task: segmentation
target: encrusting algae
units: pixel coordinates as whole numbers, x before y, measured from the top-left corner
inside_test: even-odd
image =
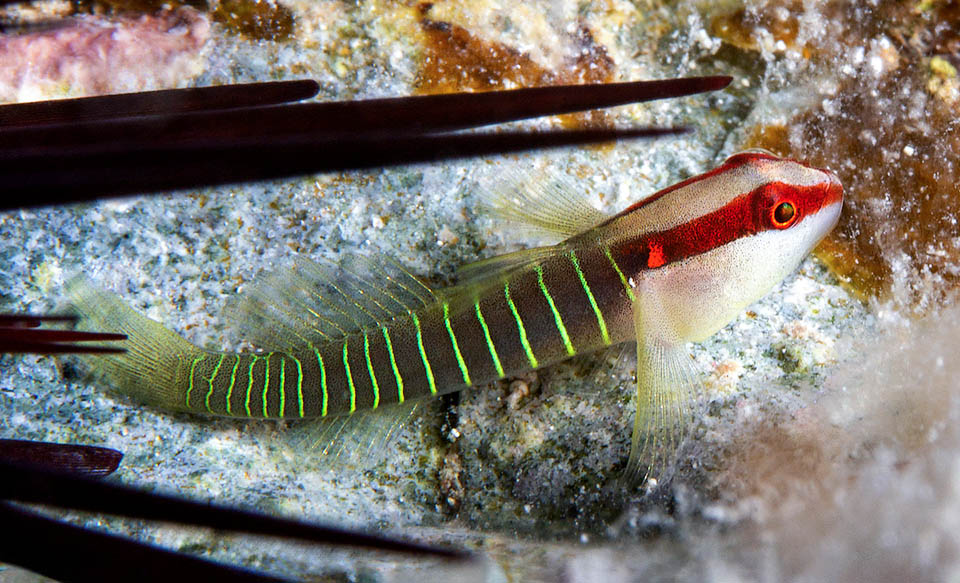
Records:
[[[457,24],[431,19],[432,4],[424,4],[419,7],[421,14],[420,24],[424,51],[415,84],[416,91],[425,94],[489,90],[569,84],[611,82],[615,80],[615,66],[603,47],[595,42],[589,29],[580,25],[570,42],[577,50],[565,57],[569,61],[556,69],[547,68],[526,54],[511,47],[477,37]],[[603,110],[559,116],[565,127],[580,127],[609,125],[610,121]]]
[[[283,41],[291,39],[295,23],[293,13],[283,3],[273,0],[187,0],[170,2],[166,0],[74,0],[73,6],[76,13],[104,13],[114,15],[156,14],[183,6],[188,6],[208,15],[211,20],[219,24],[232,33],[256,40]]]

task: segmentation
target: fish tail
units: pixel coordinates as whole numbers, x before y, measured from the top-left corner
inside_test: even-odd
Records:
[[[125,349],[121,354],[89,355],[82,357],[96,375],[104,377],[120,392],[144,403],[168,409],[187,410],[183,396],[185,384],[189,374],[189,364],[205,352],[170,330],[138,313],[113,294],[94,288],[81,276],[68,283],[67,290],[70,303],[80,317],[78,328],[127,334],[127,340],[109,344]]]

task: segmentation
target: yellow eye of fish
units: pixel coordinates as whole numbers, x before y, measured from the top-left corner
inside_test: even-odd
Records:
[[[786,227],[792,222],[796,215],[795,207],[789,202],[781,202],[775,209],[773,215],[775,226],[782,228]]]

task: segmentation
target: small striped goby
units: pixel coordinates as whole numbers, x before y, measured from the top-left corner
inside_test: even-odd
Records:
[[[501,199],[501,206],[518,218],[567,236],[562,242],[487,259],[465,267],[456,286],[432,290],[388,259],[358,260],[324,266],[301,260],[292,274],[274,277],[242,306],[253,342],[270,351],[238,353],[203,350],[129,308],[115,297],[77,280],[69,286],[74,306],[96,328],[128,334],[126,354],[97,356],[95,365],[122,392],[161,408],[225,416],[261,418],[312,418],[348,414],[485,384],[630,340],[637,341],[637,407],[629,467],[651,467],[682,430],[690,387],[694,384],[685,344],[710,337],[789,274],[839,219],[843,198],[841,184],[831,172],[750,150],[730,157],[720,167],[655,193],[610,217],[571,197]]]

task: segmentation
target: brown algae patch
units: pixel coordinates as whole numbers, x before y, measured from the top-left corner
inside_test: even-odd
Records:
[[[856,85],[846,85],[827,106],[833,111],[816,110],[801,113],[782,128],[758,128],[747,145],[764,147],[818,165],[833,166],[846,188],[846,208],[838,226],[819,251],[819,256],[861,295],[885,297],[906,280],[914,289],[902,290],[915,302],[930,292],[937,295],[956,284],[960,251],[956,218],[960,210],[957,186],[960,174],[955,158],[960,149],[960,137],[955,128],[956,106],[937,99],[924,90],[927,78],[913,70],[890,76],[877,86],[876,94],[864,93]],[[919,287],[923,281],[933,284],[933,288]]]
[[[428,94],[470,91],[484,91],[526,87],[609,82],[615,80],[615,66],[604,47],[595,41],[593,35],[584,23],[579,23],[571,37],[559,40],[577,48],[563,57],[556,68],[540,63],[524,51],[500,42],[486,39],[458,24],[437,20],[432,17],[433,4],[422,4],[420,21],[424,50],[415,85],[416,92]],[[605,125],[609,119],[602,111],[560,116],[566,127]]]

